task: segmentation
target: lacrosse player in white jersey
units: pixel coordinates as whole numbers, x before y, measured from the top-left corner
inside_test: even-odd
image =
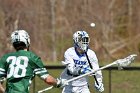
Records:
[[[88,61],[90,61],[90,63],[92,67],[92,69],[99,69],[98,60],[96,56],[95,52],[90,49],[89,48],[89,44],[90,40],[89,36],[86,31],[78,31],[73,34],[74,47],[71,47],[66,50],[64,54],[64,61],[62,61],[62,64],[66,66],[66,67],[62,73],[61,76],[62,79],[66,79],[67,80],[78,76],[86,73],[91,71],[91,68]],[[62,93],[90,93],[90,90],[89,90],[87,77],[83,77],[81,78],[71,82],[66,86],[63,88]],[[102,82],[103,76],[102,78],[102,73],[103,72],[99,71],[95,73],[95,78],[96,76],[97,83],[95,82],[93,87],[95,87],[97,91],[102,92],[104,91],[104,87]]]

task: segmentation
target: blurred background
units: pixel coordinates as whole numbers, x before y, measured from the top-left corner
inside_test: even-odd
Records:
[[[54,62],[62,60],[64,52],[67,48],[73,46],[72,36],[74,32],[81,29],[86,31],[89,33],[91,41],[90,44],[90,48],[94,50],[97,54],[100,60],[107,61],[121,57],[126,56],[129,54],[134,53],[139,54],[140,46],[140,31],[139,33],[140,25],[139,27],[140,19],[140,9],[139,11],[140,5],[140,0],[0,0],[0,42],[1,40],[0,47],[0,56],[5,53],[13,50],[10,44],[10,36],[11,32],[17,29],[26,29],[29,34],[31,38],[31,50],[35,52],[42,57],[43,61],[52,61]],[[93,21],[97,26],[93,28],[89,26]]]
[[[14,50],[11,45],[10,40],[10,36],[13,31],[18,29],[22,29],[26,30],[29,34],[31,38],[31,45],[30,50],[34,52],[41,57],[45,64],[55,65],[57,64],[61,64],[60,60],[63,60],[63,55],[65,50],[73,45],[73,41],[72,36],[75,31],[80,30],[84,30],[88,32],[90,37],[90,48],[95,51],[100,62],[99,64],[103,65],[111,62],[119,58],[122,58],[134,53],[138,55],[134,66],[139,66],[140,55],[139,57],[140,51],[140,25],[139,27],[140,21],[140,0],[0,0],[0,57],[4,54]],[[96,25],[95,27],[91,27],[89,23],[95,23]],[[139,93],[137,92],[130,92],[133,93]],[[128,93],[127,91],[122,93]],[[131,86],[125,87],[130,88]],[[117,92],[120,93],[122,92]]]

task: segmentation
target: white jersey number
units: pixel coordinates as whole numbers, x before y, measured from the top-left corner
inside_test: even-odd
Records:
[[[7,58],[7,61],[8,63],[11,62],[9,66],[9,68],[10,68],[8,72],[9,72],[7,76],[7,78],[13,77],[12,76],[16,78],[23,77],[26,75],[26,68],[28,65],[28,61],[29,61],[27,57],[25,56],[21,56],[17,57],[13,56],[11,56]]]

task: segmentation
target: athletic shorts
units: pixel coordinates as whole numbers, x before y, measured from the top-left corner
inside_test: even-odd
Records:
[[[84,85],[82,86],[65,86],[62,91],[62,93],[90,93],[88,86],[89,85]]]

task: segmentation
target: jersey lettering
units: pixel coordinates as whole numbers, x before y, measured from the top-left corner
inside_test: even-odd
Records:
[[[20,56],[18,57],[14,56],[9,56],[7,59],[8,64],[9,62],[9,68],[7,76],[7,78],[13,77],[12,76],[16,78],[23,77],[26,75],[26,69],[28,65],[28,61],[29,61],[28,57],[24,56]]]
[[[74,63],[78,65],[85,65],[86,63],[86,61],[84,61],[74,60]]]

